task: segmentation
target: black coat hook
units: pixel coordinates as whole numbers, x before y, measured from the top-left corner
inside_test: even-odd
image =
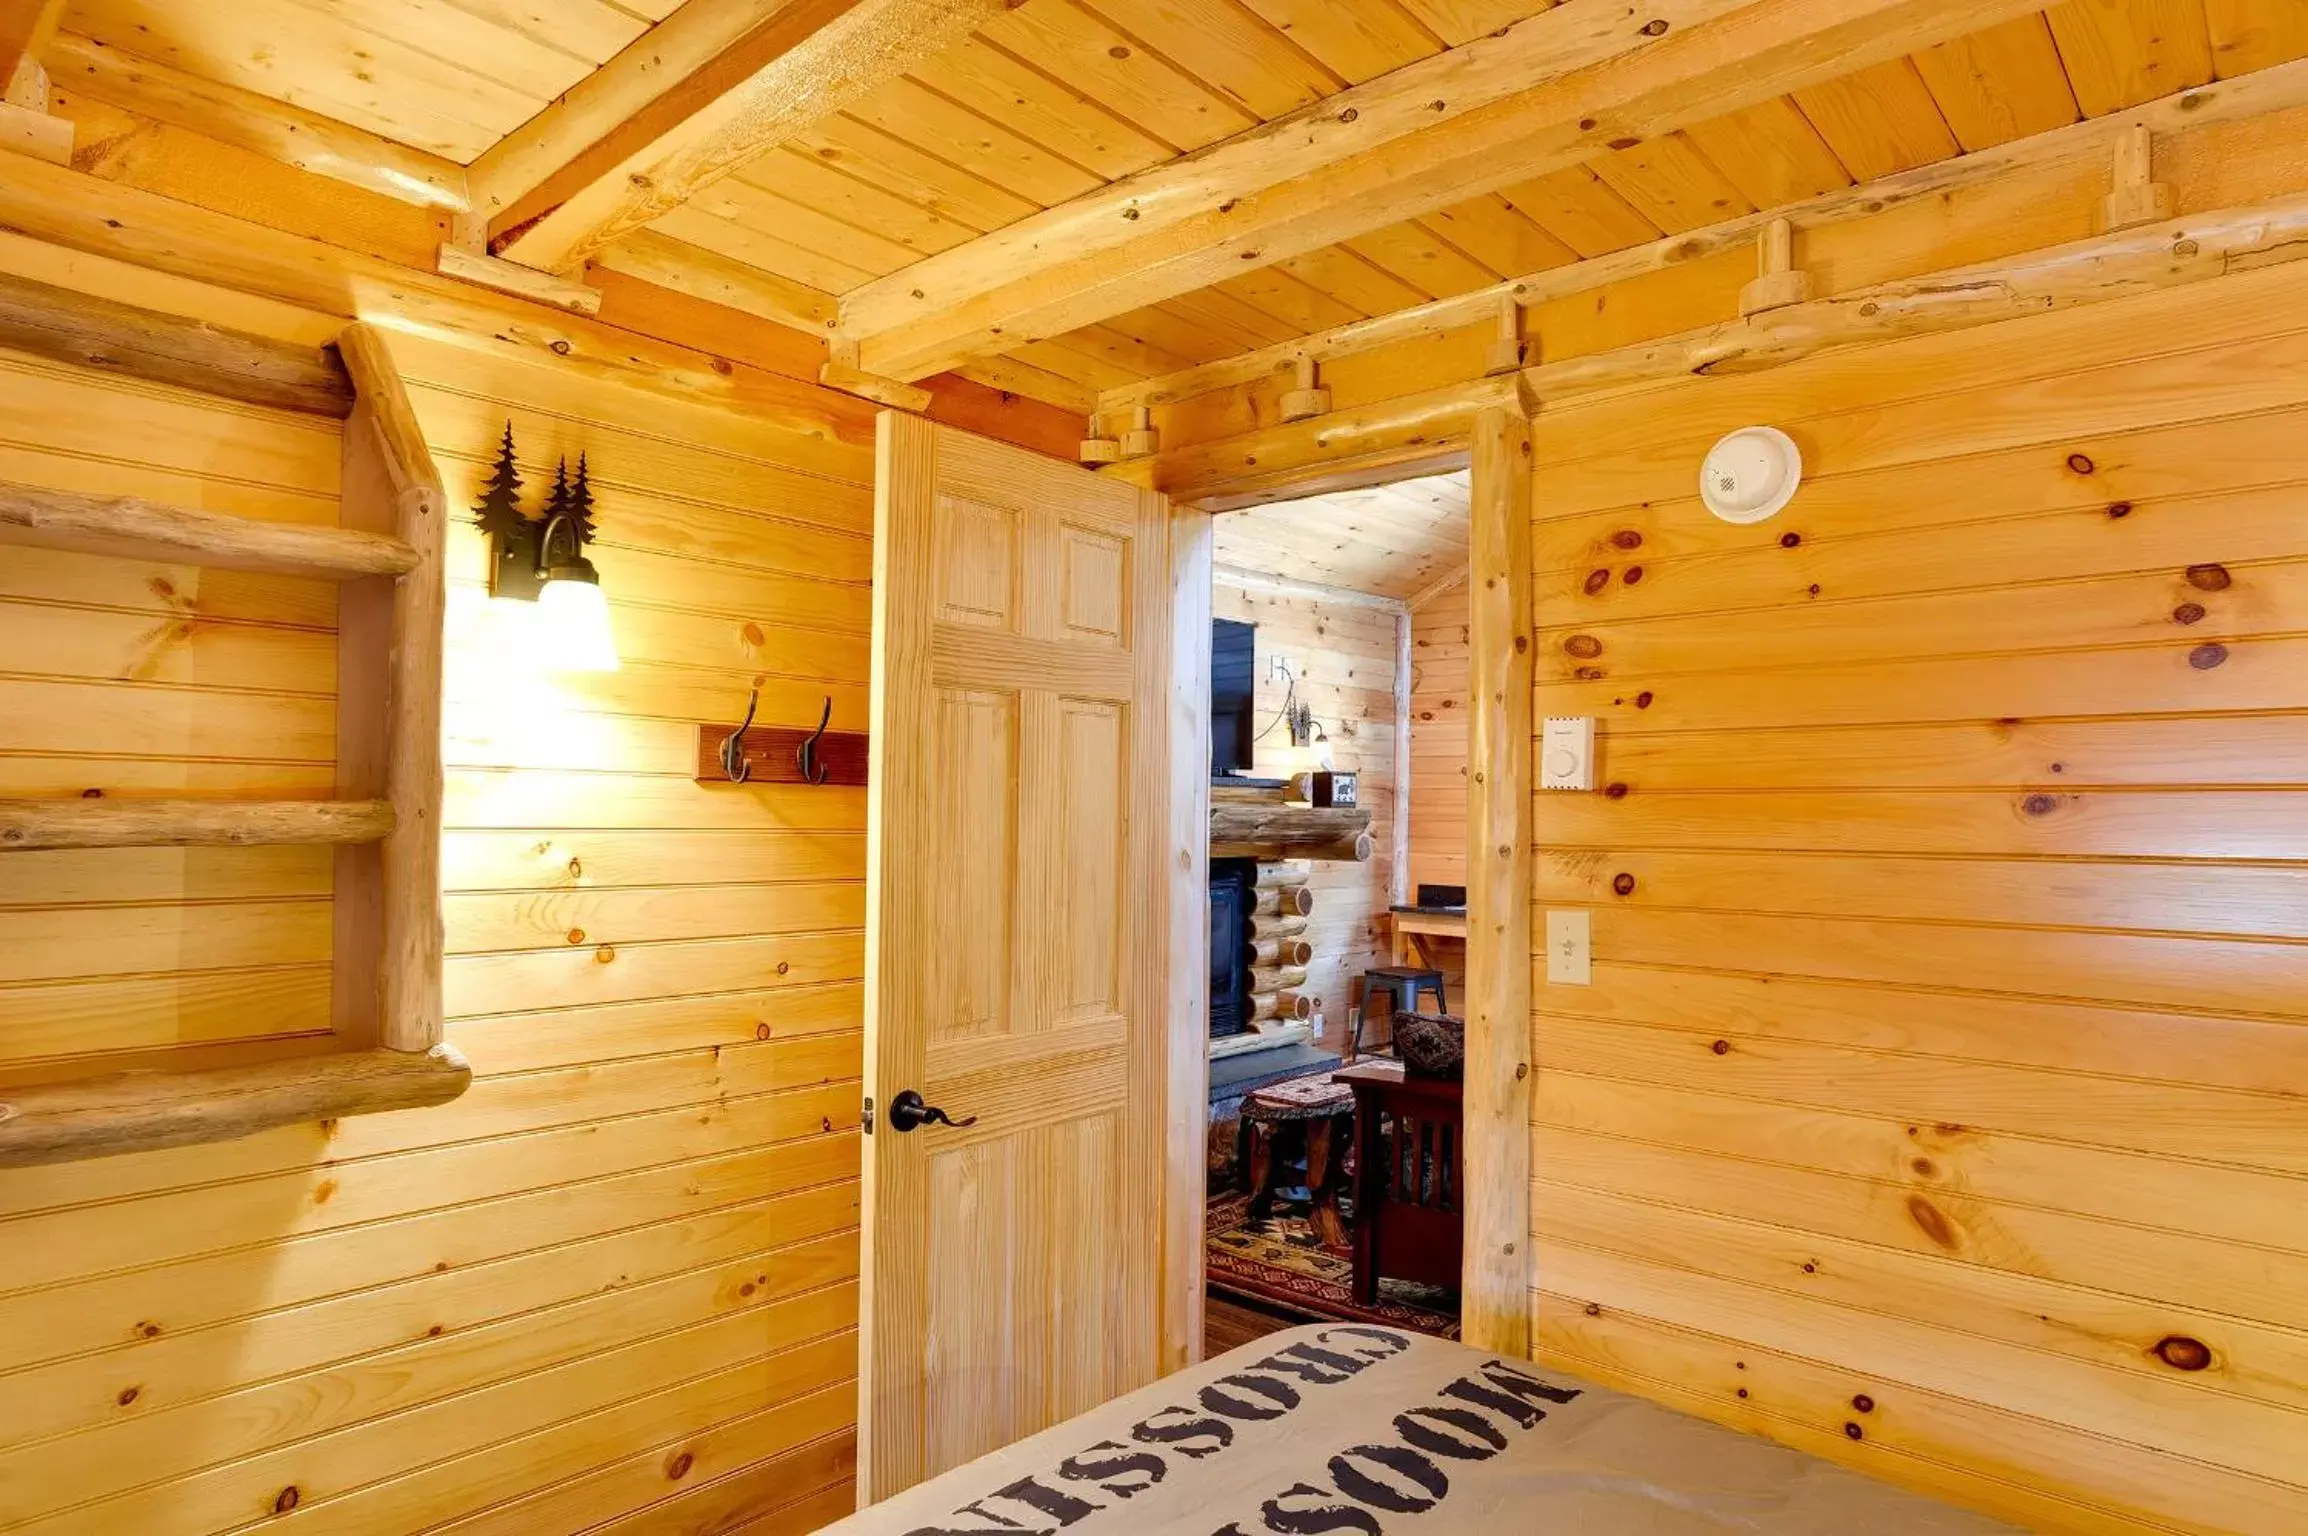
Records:
[[[750,778],[750,765],[744,756],[743,737],[752,724],[758,704],[758,688],[751,693],[744,721],[723,742],[720,753],[721,764],[729,782],[743,784]]]
[[[798,746],[797,755],[799,770],[804,781],[814,786],[826,783],[830,770],[830,766],[820,761],[817,750],[830,721],[831,699],[829,694],[826,699],[820,722],[815,732]]]

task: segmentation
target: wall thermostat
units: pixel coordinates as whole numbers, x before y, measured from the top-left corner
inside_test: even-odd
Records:
[[[1760,426],[1737,430],[1720,439],[1707,454],[1700,476],[1701,499],[1713,515],[1725,522],[1744,525],[1765,521],[1786,507],[1800,483],[1802,464],[1800,449],[1787,434],[1774,427]]]
[[[1594,786],[1594,720],[1590,717],[1545,717],[1542,727],[1540,746],[1540,788],[1552,790],[1591,790]]]

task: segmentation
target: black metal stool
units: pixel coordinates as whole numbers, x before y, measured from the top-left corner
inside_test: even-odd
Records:
[[[1389,1020],[1398,1009],[1417,1012],[1420,993],[1431,994],[1437,1013],[1448,1012],[1443,972],[1437,969],[1413,967],[1377,967],[1364,972],[1363,1009],[1357,1021],[1353,1044],[1348,1056],[1350,1061],[1360,1055],[1363,1024],[1377,1013],[1379,994],[1384,993],[1387,999],[1385,1015]]]

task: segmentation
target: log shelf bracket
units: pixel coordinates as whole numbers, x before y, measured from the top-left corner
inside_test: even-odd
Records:
[[[184,508],[0,482],[0,542],[303,576],[339,583],[337,790],[332,800],[265,802],[76,799],[0,801],[0,851],[305,844],[334,846],[334,968],[330,1014],[296,1043],[268,1039],[173,1070],[168,1049],[137,1053],[138,1069],[57,1077],[99,1057],[35,1066],[0,1086],[0,1167],[36,1165],[227,1139],[275,1126],[447,1102],[469,1085],[470,1067],[443,1038],[440,855],[443,773],[440,754],[448,512],[445,492],[382,336],[366,324],[350,325],[331,350],[308,353],[61,290],[0,283],[0,338],[15,346],[154,382],[344,420],[339,527],[297,527]]]

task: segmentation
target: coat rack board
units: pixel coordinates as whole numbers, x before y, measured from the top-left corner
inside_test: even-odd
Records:
[[[869,736],[862,732],[818,731],[810,728],[749,726],[737,733],[745,771],[743,781],[734,781],[724,766],[724,747],[733,734],[728,725],[699,726],[695,781],[707,785],[811,784],[812,780],[803,773],[800,755],[801,746],[816,737],[816,758],[825,776],[817,782],[827,785],[862,787],[868,782]]]

